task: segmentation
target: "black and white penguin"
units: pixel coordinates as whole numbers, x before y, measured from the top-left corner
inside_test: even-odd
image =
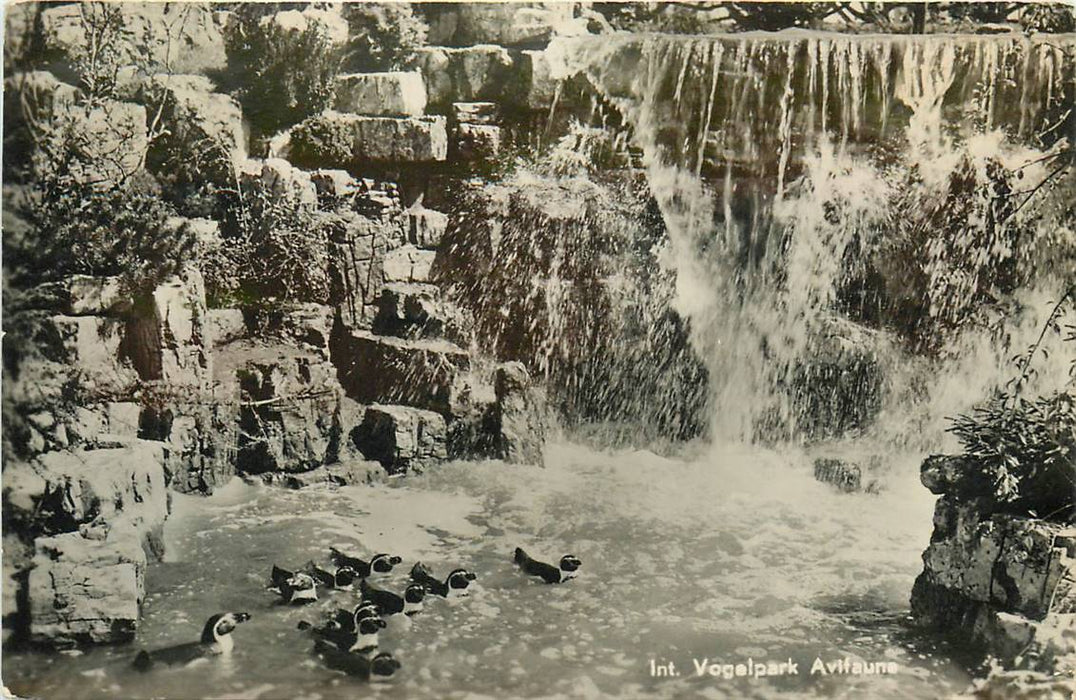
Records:
[[[368,601],[376,605],[381,615],[386,616],[402,613],[408,616],[413,616],[422,610],[425,593],[425,589],[422,584],[414,583],[408,585],[402,597],[390,591],[374,587],[363,578],[360,582],[360,590],[364,601]]]
[[[359,617],[359,611],[364,609],[361,604],[355,610],[350,626],[342,626],[335,619],[320,627],[315,627],[304,620],[298,624],[300,630],[309,630],[316,640],[321,640],[334,644],[343,652],[355,652],[361,654],[368,654],[377,650],[379,633],[385,628],[385,620],[375,613],[371,616]]]
[[[327,667],[367,680],[384,680],[395,674],[401,667],[400,662],[394,658],[392,654],[385,652],[377,654],[372,658],[359,654],[355,654],[343,651],[322,640],[316,640],[315,645],[315,652],[323,658]]]
[[[382,575],[390,573],[395,565],[399,565],[402,561],[401,557],[382,553],[374,555],[369,562],[359,558],[344,553],[334,547],[330,547],[330,557],[335,565],[339,567],[349,567],[356,571],[360,578],[365,578],[378,574]]]
[[[146,671],[158,665],[169,666],[179,666],[188,664],[202,658],[230,654],[235,645],[231,634],[237,625],[250,619],[250,614],[243,612],[226,612],[211,616],[204,625],[200,641],[187,643],[149,652],[144,650],[140,651],[134,660],[133,665],[137,670]]]
[[[335,572],[330,572],[317,566],[314,562],[309,562],[306,568],[306,572],[314,578],[318,584],[325,588],[349,591],[353,589],[354,581],[359,578],[358,572],[353,568],[349,566],[343,566],[336,568]]]
[[[449,574],[443,582],[433,577],[431,571],[420,562],[414,565],[410,573],[412,580],[421,585],[429,592],[445,598],[457,598],[469,595],[468,587],[472,581],[476,580],[476,574],[461,568],[454,570]]]
[[[564,555],[560,560],[559,567],[532,559],[522,548],[516,547],[514,555],[514,561],[526,574],[540,577],[548,584],[561,583],[577,576],[577,572],[581,565],[581,561],[573,555]]]
[[[270,590],[276,590],[281,596],[285,603],[298,604],[303,604],[317,601],[316,581],[313,577],[305,573],[286,570],[274,565],[271,572],[271,581]]]

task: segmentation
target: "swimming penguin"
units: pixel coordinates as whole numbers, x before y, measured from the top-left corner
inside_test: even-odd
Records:
[[[349,626],[344,626],[333,620],[321,627],[316,627],[305,621],[300,621],[297,626],[301,630],[308,630],[314,635],[316,640],[321,640],[334,644],[339,650],[347,652],[369,653],[377,649],[379,641],[379,632],[387,626],[385,622],[379,615],[359,617],[358,613],[362,606],[358,606]]]
[[[411,578],[417,583],[423,586],[429,592],[445,598],[457,598],[469,595],[467,588],[476,578],[475,574],[464,569],[453,570],[446,578],[444,583],[433,577],[429,569],[419,562],[414,565],[410,573]]]
[[[387,574],[391,572],[394,566],[399,565],[402,561],[401,557],[382,553],[374,555],[369,562],[346,554],[334,547],[330,547],[330,557],[335,565],[339,567],[349,567],[356,571],[360,578],[366,578],[374,574]]]
[[[271,574],[271,584],[270,588],[278,591],[285,603],[302,604],[317,601],[316,583],[313,577],[306,573],[289,571],[274,565]]]
[[[319,567],[311,561],[306,566],[306,572],[314,578],[318,584],[328,589],[335,589],[348,591],[353,590],[353,583],[359,576],[357,571],[353,568],[349,566],[343,566],[336,568],[335,572],[333,573]]]
[[[569,554],[562,557],[558,567],[550,564],[532,559],[522,548],[516,547],[514,555],[514,560],[524,573],[542,578],[545,582],[551,584],[564,582],[577,576],[577,572],[582,562],[573,555]]]
[[[401,666],[400,662],[394,658],[392,654],[387,652],[379,653],[371,659],[364,655],[345,652],[321,640],[316,640],[315,645],[315,650],[325,661],[327,667],[367,680],[380,680],[390,678]]]
[[[360,590],[364,600],[375,604],[381,615],[387,616],[402,613],[408,616],[412,616],[421,611],[423,607],[423,600],[425,596],[425,588],[421,584],[413,583],[408,586],[402,596],[383,589],[377,588],[370,584],[363,578],[360,582]]]
[[[230,654],[234,646],[234,641],[231,634],[237,625],[250,619],[250,614],[243,612],[236,613],[228,612],[214,615],[208,619],[204,626],[200,641],[187,643],[150,652],[143,650],[138,653],[133,662],[133,667],[144,672],[157,665],[172,666],[186,665],[198,659],[217,655]]]

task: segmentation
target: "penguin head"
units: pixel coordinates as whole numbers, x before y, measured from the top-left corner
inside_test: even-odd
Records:
[[[356,630],[359,635],[372,635],[376,634],[382,629],[386,627],[386,623],[381,617],[367,617],[357,621]]]
[[[561,558],[559,567],[562,571],[569,572],[573,572],[580,568],[581,562],[578,558],[573,555],[569,554]]]
[[[476,575],[464,569],[457,569],[450,573],[446,581],[449,590],[449,594],[462,595],[467,595],[467,589],[472,581],[476,580]]]
[[[379,617],[379,610],[376,604],[368,601],[364,601],[355,607],[353,611],[353,619],[356,629],[358,629],[360,620]]]
[[[406,589],[404,593],[404,598],[405,602],[415,604],[423,602],[426,592],[424,587],[419,584],[411,583]]]
[[[401,668],[401,663],[390,653],[384,652],[376,655],[371,662],[371,676],[391,677],[395,672]]]
[[[231,612],[215,614],[208,619],[204,627],[200,642],[206,644],[219,643],[222,638],[228,635],[235,629],[237,625],[250,619],[251,615],[245,612],[235,613]]]
[[[374,556],[371,561],[371,572],[386,574],[391,572],[394,566],[398,565],[402,562],[402,558],[398,556],[394,556],[382,553]]]
[[[336,587],[344,587],[351,586],[358,577],[357,571],[353,568],[349,566],[344,566],[337,569],[334,576],[334,583]]]

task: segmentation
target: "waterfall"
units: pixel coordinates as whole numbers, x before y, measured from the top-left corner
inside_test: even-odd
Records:
[[[847,372],[847,357],[869,346],[870,363],[899,343],[848,318],[884,329],[901,312],[918,355],[938,356],[967,317],[967,299],[984,285],[983,260],[972,265],[959,255],[976,258],[973,242],[990,250],[992,270],[1016,258],[1010,243],[1019,226],[1034,227],[1013,210],[1000,211],[991,196],[1016,171],[1024,184],[1041,182],[1049,172],[1037,158],[1055,153],[1067,135],[1058,131],[1074,98],[1073,36],[836,35],[796,30],[716,36],[623,35],[555,42],[565,76],[581,74],[625,116],[671,238],[664,260],[677,271],[677,311],[691,322],[693,344],[710,371],[713,435],[722,439],[801,438],[810,431],[808,412],[796,397],[825,374],[838,384]],[[900,282],[913,271],[893,269],[900,261],[885,249],[884,237],[894,230],[913,240],[926,239],[918,248],[924,279]],[[861,283],[854,275],[884,277],[887,308],[880,313],[863,300],[856,314],[838,313]],[[958,201],[965,232],[950,239],[922,232],[938,225],[929,212]],[[1005,375],[998,358],[968,397]],[[840,392],[862,396],[877,390],[862,376]],[[927,300],[920,309],[900,287],[918,284]],[[1044,304],[1050,290],[1038,289],[1037,304]],[[907,393],[889,379],[890,395]],[[811,368],[821,355],[828,369]],[[870,261],[863,249],[877,247]]]

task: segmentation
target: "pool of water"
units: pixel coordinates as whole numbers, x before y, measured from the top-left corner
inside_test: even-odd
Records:
[[[667,458],[643,451],[607,453],[561,444],[550,449],[547,469],[490,463],[458,463],[379,486],[291,491],[234,482],[210,498],[178,496],[166,529],[167,559],[150,567],[143,621],[134,644],[69,655],[9,655],[4,664],[4,684],[21,696],[56,698],[216,698],[329,700],[364,693],[388,698],[623,697],[763,697],[934,698],[961,691],[970,681],[962,666],[914,634],[907,621],[908,596],[930,534],[933,497],[917,483],[918,454],[895,462],[888,489],[880,495],[840,494],[814,481],[806,457],[751,448],[713,450],[688,458]],[[323,667],[296,623],[354,603],[355,593],[327,592],[313,607],[282,607],[265,588],[272,564],[298,566],[310,559],[326,561],[330,544],[358,552],[388,551],[405,558],[386,586],[402,590],[411,564],[420,559],[439,573],[463,565],[479,574],[472,596],[449,603],[433,599],[419,617],[391,621],[380,645],[396,655],[404,667],[388,684],[367,684]],[[207,616],[222,610],[249,611],[254,618],[238,628],[233,656],[183,669],[137,673],[128,667],[137,651],[196,639]],[[550,561],[569,551],[584,560],[581,578],[558,587],[523,578],[510,559],[517,544]],[[696,663],[740,664],[748,661],[797,663],[798,674],[758,678],[697,675]],[[811,674],[811,665],[843,660],[895,663],[895,675]],[[679,675],[655,676],[653,670],[671,661]]]

